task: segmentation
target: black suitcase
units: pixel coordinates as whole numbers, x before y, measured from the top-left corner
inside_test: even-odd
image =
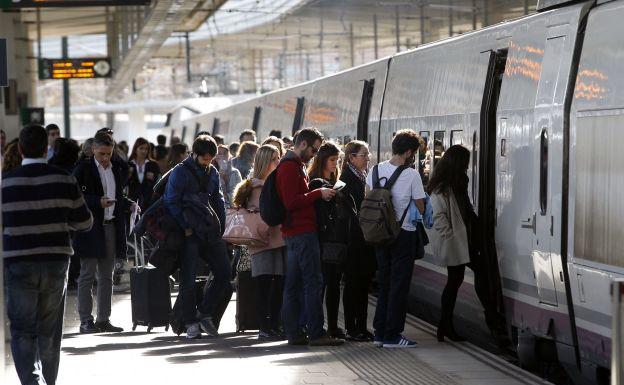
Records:
[[[131,268],[130,273],[131,303],[132,313],[133,331],[136,329],[137,325],[146,326],[149,333],[153,327],[164,327],[168,331],[169,323],[169,314],[171,310],[171,297],[168,274],[165,272],[152,266],[146,266],[144,261],[143,246],[139,251],[135,235],[135,267]]]
[[[237,332],[243,332],[247,330],[259,330],[260,326],[260,320],[256,306],[255,289],[253,280],[251,275],[251,271],[239,271],[236,280],[237,284],[236,297],[236,328]]]

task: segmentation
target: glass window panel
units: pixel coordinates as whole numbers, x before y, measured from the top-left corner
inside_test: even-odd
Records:
[[[624,238],[621,233],[624,226],[624,199],[620,196],[624,190],[624,152],[621,148],[624,138],[624,115],[582,117],[578,119],[575,152],[576,167],[574,223],[574,251],[576,257],[606,264],[624,267]]]

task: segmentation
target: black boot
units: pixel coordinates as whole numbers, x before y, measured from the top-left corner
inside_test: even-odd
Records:
[[[437,338],[438,342],[444,342],[444,338],[446,337],[454,342],[461,342],[466,341],[466,338],[458,334],[455,330],[452,323],[452,318],[450,321],[441,319],[437,331]]]

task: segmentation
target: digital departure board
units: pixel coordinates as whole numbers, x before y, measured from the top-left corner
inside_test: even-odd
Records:
[[[110,78],[112,74],[112,70],[110,58],[82,58],[78,59],[40,59],[39,64],[39,80],[60,79]]]
[[[0,0],[0,8],[17,8],[40,7],[76,7],[99,6],[122,6],[145,5],[149,5],[151,0]]]

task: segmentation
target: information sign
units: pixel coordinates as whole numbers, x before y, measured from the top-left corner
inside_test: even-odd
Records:
[[[81,58],[79,59],[40,59],[39,64],[39,80],[60,79],[93,78],[111,78],[112,71],[110,58]]]

